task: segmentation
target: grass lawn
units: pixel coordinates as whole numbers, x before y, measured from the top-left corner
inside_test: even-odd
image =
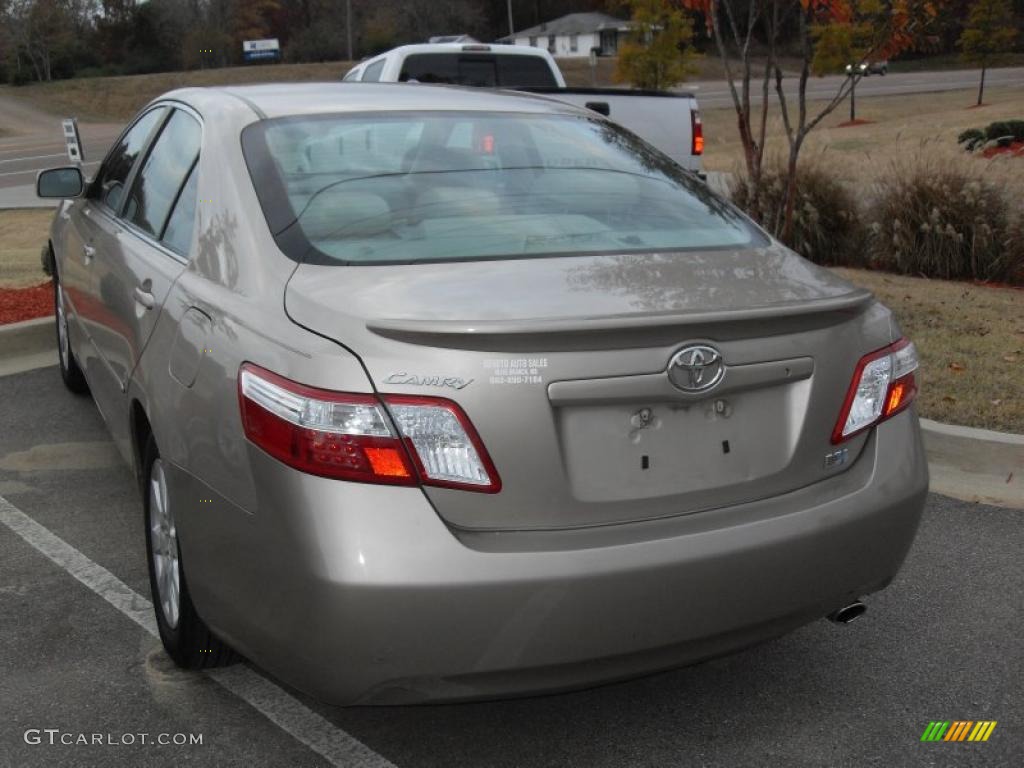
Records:
[[[931,280],[860,270],[836,269],[845,278],[872,291],[895,312],[905,333],[917,344],[922,360],[919,411],[926,417],[945,422],[1024,434],[1024,290]],[[39,263],[39,249],[46,238],[53,212],[48,210],[0,211],[0,288],[33,286],[46,280]]]
[[[339,61],[321,63],[268,65],[111,77],[80,78],[33,84],[15,88],[6,87],[5,93],[9,96],[25,100],[41,110],[57,115],[74,115],[84,120],[122,121],[131,117],[149,101],[167,91],[186,86],[207,86],[266,82],[323,81],[339,81],[345,72],[353,65],[349,62]]]
[[[991,177],[1005,178],[1011,183],[1024,181],[1024,161],[1004,158],[994,163],[968,154],[957,145],[957,135],[966,128],[982,127],[997,119],[1024,119],[1024,87],[986,89],[986,106],[979,109],[967,109],[975,103],[973,90],[858,98],[857,118],[872,121],[861,125],[840,127],[848,118],[848,105],[844,103],[809,134],[801,154],[801,161],[823,163],[839,178],[855,183],[865,184],[915,156],[976,164],[979,169]],[[734,109],[730,107],[702,111],[706,141],[705,166],[709,170],[735,172],[741,171],[742,157]],[[767,150],[768,157],[781,157],[787,150],[782,121],[773,99],[769,116]]]
[[[923,416],[943,422],[1024,434],[1024,289],[995,287],[903,276],[846,268],[834,270],[850,281],[867,288],[895,312],[903,331],[917,346],[921,359],[919,411]]]
[[[54,209],[29,209],[27,210],[0,210],[0,288],[22,288],[36,285],[49,279],[42,270],[40,259],[40,251],[47,238],[50,224],[54,215]]]

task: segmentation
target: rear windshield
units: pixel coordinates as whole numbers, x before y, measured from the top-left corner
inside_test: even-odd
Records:
[[[539,56],[506,54],[498,55],[463,53],[431,53],[427,54],[414,54],[405,58],[399,78],[403,82],[435,83],[482,87],[553,87],[557,86],[551,67],[545,59]]]
[[[297,261],[324,264],[378,264],[741,247],[764,239],[739,213],[708,191],[705,185],[635,137],[605,121],[576,116],[446,112],[333,115],[274,119],[255,123],[243,131],[243,150],[265,216],[281,250]]]

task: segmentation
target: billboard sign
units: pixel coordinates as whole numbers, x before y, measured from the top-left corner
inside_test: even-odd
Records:
[[[269,39],[243,41],[243,57],[245,61],[278,60],[281,58],[281,54],[279,42],[277,38],[271,38]]]

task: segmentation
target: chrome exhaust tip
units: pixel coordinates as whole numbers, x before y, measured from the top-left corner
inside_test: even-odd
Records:
[[[861,616],[867,611],[867,606],[862,602],[858,600],[838,609],[827,616],[830,621],[840,624],[848,624],[854,621]]]

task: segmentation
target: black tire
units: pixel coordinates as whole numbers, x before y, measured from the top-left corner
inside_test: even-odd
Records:
[[[66,316],[64,311],[58,276],[53,268],[54,303],[55,309],[55,332],[57,337],[58,351],[58,359],[61,377],[66,388],[76,394],[84,394],[89,392],[87,381],[76,360],[70,346]]]
[[[147,439],[143,455],[142,475],[144,479],[143,494],[147,560],[153,605],[161,641],[167,653],[177,666],[188,669],[200,669],[223,666],[237,661],[238,655],[212,632],[196,611],[191,599],[172,515],[170,517],[170,528],[175,531],[170,540],[164,539],[164,546],[172,546],[177,555],[174,565],[178,574],[178,597],[177,614],[168,615],[158,583],[157,569],[154,554],[153,511],[154,488],[154,467],[163,474],[163,467],[155,441],[151,435]],[[163,504],[170,509],[165,482],[163,492]],[[163,568],[167,568],[168,559],[161,552]],[[159,511],[156,517],[167,520]]]

